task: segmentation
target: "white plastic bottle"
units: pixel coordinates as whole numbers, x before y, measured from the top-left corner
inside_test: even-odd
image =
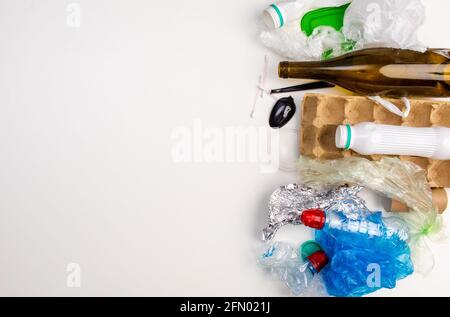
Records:
[[[339,126],[336,133],[336,144],[337,148],[346,149],[350,149],[362,155],[391,155],[416,156],[440,160],[450,160],[450,128],[439,127],[425,128],[418,128],[399,126],[381,125],[369,122],[365,122],[353,126],[347,125]]]
[[[301,2],[295,1],[286,1],[279,3],[275,4],[271,4],[263,13],[263,20],[266,25],[269,29],[275,29],[283,27],[284,25],[301,17],[304,12],[304,6]]]

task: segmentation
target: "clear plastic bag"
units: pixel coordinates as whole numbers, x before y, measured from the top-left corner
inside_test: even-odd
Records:
[[[339,56],[346,52],[342,48],[341,44],[345,41],[344,36],[340,32],[328,27],[318,27],[311,36],[307,37],[300,29],[297,24],[291,24],[282,28],[271,31],[265,31],[261,32],[260,37],[261,42],[268,48],[272,50],[279,55],[289,59],[304,60],[321,60],[324,52],[333,50],[333,56]]]
[[[298,165],[301,182],[311,185],[315,184],[322,186],[326,185],[337,186],[344,184],[356,184],[376,191],[388,197],[404,203],[412,210],[408,213],[399,214],[408,224],[410,232],[410,244],[412,258],[417,272],[424,274],[430,273],[434,265],[433,256],[427,244],[428,240],[439,241],[446,239],[446,233],[443,226],[442,218],[433,207],[431,191],[427,181],[425,171],[413,163],[401,161],[397,158],[385,158],[377,162],[355,157],[331,161],[314,160],[304,157],[300,157]]]
[[[328,296],[320,274],[314,274],[309,268],[309,263],[302,260],[297,251],[292,245],[282,242],[275,242],[270,244],[265,244],[259,247],[257,253],[259,265],[262,267],[274,277],[280,280],[288,287],[294,296],[311,297],[324,297]]]
[[[325,58],[335,57],[354,50],[378,46],[417,50],[423,52],[427,48],[417,40],[417,31],[424,21],[425,17],[425,10],[420,0],[353,0],[347,10],[344,17],[344,25],[342,30],[336,30],[332,27],[322,26],[317,27],[309,38],[301,29],[300,21],[304,14],[312,10],[325,7],[337,7],[349,3],[349,0],[298,0],[301,4],[298,14],[299,18],[278,29],[272,30],[263,29],[260,34],[260,39],[264,45],[278,54],[286,58],[300,60],[319,60]]]
[[[425,10],[423,5],[420,0],[354,0],[347,10],[344,20],[343,34],[348,39],[358,43],[358,47],[377,46],[407,49],[422,51],[426,49],[418,40],[417,31],[424,22],[425,18]]]

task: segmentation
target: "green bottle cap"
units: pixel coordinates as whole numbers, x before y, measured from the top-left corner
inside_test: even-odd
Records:
[[[312,240],[304,243],[300,246],[300,253],[303,260],[306,261],[307,258],[313,254],[317,252],[322,250],[321,246],[316,242]]]

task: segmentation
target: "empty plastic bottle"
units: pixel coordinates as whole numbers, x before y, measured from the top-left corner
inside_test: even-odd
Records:
[[[330,210],[326,211],[318,209],[310,209],[302,212],[301,217],[301,221],[305,226],[319,230],[323,230],[328,231],[333,230],[352,233],[362,238],[371,237],[377,237],[387,241],[389,240],[406,241],[409,239],[409,231],[407,226],[402,219],[396,217],[382,218],[381,212],[375,212],[364,218],[356,219],[352,219],[348,217],[342,212]]]
[[[281,3],[271,4],[263,13],[263,20],[266,25],[269,29],[274,29],[283,27],[285,24],[297,19],[301,16],[304,10],[304,6],[301,2],[297,1],[286,1]]]
[[[336,133],[336,147],[344,149],[350,149],[362,155],[393,155],[416,156],[441,160],[450,160],[450,128],[440,127],[423,128],[385,125],[376,124],[371,122],[364,122],[353,126],[347,125],[339,126]]]

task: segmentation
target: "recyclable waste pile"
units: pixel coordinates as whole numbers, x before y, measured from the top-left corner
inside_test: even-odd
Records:
[[[300,128],[294,132],[298,139],[279,152],[301,153],[289,162],[280,162],[282,167],[292,163],[298,176],[298,183],[278,187],[268,199],[268,224],[262,231],[262,241],[256,252],[257,264],[266,272],[285,284],[294,296],[319,296],[360,297],[385,289],[393,289],[404,279],[416,273],[428,276],[435,264],[429,243],[447,241],[442,215],[450,209],[450,102],[418,98],[450,98],[450,49],[429,49],[417,40],[417,31],[425,20],[425,10],[420,0],[297,0],[271,4],[262,12],[260,39],[265,46],[287,60],[279,62],[278,77],[313,81],[283,88],[267,89],[261,76],[256,100],[269,95],[276,100],[268,121],[269,125],[274,130],[286,130],[290,121],[299,120]],[[300,230],[313,232],[314,240],[285,242],[276,239],[285,226],[294,226]],[[370,210],[361,195],[362,189],[377,195],[389,202],[384,210]],[[348,90],[344,96],[321,94],[293,95],[306,90],[336,89],[336,86]],[[274,98],[278,94],[284,95],[281,99]],[[298,148],[292,148],[292,144],[299,144]],[[296,116],[298,108],[302,116]]]

